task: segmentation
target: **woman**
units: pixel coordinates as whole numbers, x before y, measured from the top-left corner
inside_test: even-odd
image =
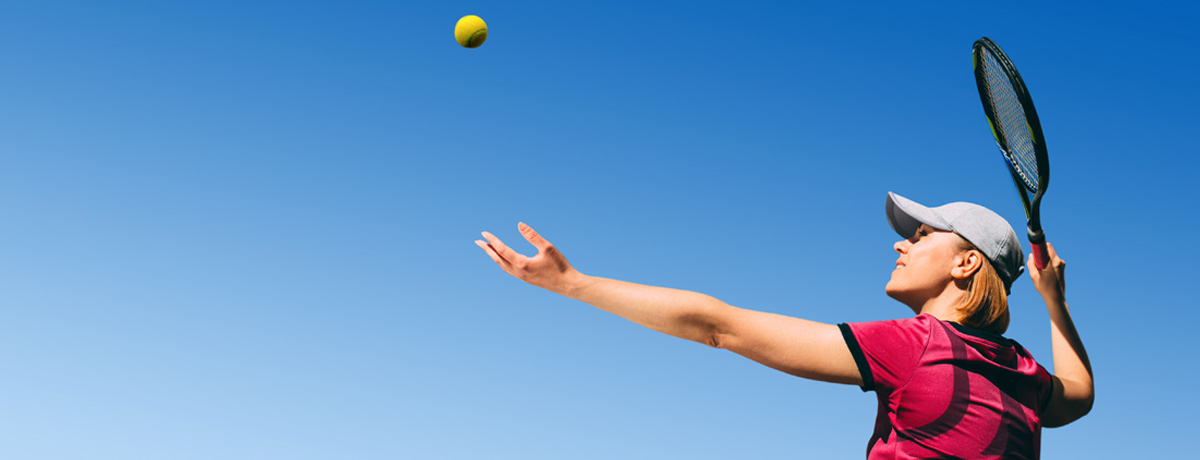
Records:
[[[1084,348],[1074,327],[1064,298],[1064,263],[1050,246],[1050,262],[1042,271],[1025,259],[1015,232],[1002,217],[978,205],[960,202],[929,208],[889,192],[885,209],[891,227],[904,238],[893,245],[899,256],[886,288],[887,295],[907,305],[917,316],[898,320],[832,325],[734,307],[703,294],[588,276],[573,269],[557,249],[523,222],[518,227],[523,236],[539,250],[534,257],[522,256],[486,231],[477,243],[504,271],[531,284],[579,300],[660,332],[735,352],[770,367],[804,378],[859,386],[878,395],[879,405],[875,431],[868,445],[868,459],[929,458],[1038,458],[1041,427],[1063,426],[1090,412],[1094,398],[1092,372]],[[1049,311],[1055,373],[1051,375],[1018,344],[1001,336],[1008,326],[1007,292],[1026,266]]]

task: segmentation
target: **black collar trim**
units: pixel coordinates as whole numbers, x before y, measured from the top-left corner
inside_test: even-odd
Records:
[[[1011,340],[1000,335],[962,325],[956,322],[950,321],[946,321],[960,332],[969,335],[1003,345],[1011,345],[1014,343]]]

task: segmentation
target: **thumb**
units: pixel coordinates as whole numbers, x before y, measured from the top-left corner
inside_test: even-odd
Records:
[[[552,246],[552,244],[542,237],[531,227],[521,221],[518,225],[518,229],[525,238],[540,251],[544,250]]]

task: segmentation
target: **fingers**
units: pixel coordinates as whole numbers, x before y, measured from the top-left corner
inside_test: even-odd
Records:
[[[1053,258],[1057,258],[1061,260],[1061,259],[1057,254],[1057,253],[1052,244],[1048,243],[1047,244],[1048,250],[1050,254]]]
[[[503,269],[508,272],[511,268],[511,265],[508,261],[504,259],[496,252],[494,247],[482,240],[475,240],[476,245],[482,249]]]
[[[1065,270],[1065,261],[1058,256],[1056,251],[1051,243],[1047,242],[1046,245],[1049,258],[1048,266],[1054,266],[1057,271],[1062,272]]]
[[[1046,241],[1045,245],[1047,249],[1047,252],[1052,262],[1056,261],[1058,265],[1066,264],[1058,256],[1056,251],[1051,243],[1047,242]]]
[[[518,228],[521,234],[533,245],[537,248],[540,252],[552,246],[549,242],[539,235],[536,231],[526,224],[520,221]]]
[[[481,233],[481,234],[500,257],[511,264],[524,257],[507,246],[498,238],[492,234],[486,231]]]
[[[1065,295],[1065,262],[1058,257],[1056,252],[1050,243],[1046,243],[1047,253],[1049,257],[1044,268],[1038,269],[1035,261],[1035,257],[1031,253],[1027,258],[1027,270],[1036,288],[1043,296],[1050,295],[1058,295],[1060,298]]]
[[[1065,291],[1065,261],[1059,258],[1052,244],[1048,242],[1046,244],[1052,265],[1053,265],[1059,278],[1059,282],[1062,290]]]

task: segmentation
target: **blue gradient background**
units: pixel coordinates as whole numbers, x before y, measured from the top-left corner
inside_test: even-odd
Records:
[[[1096,370],[1097,402],[1091,416],[1043,434],[1044,458],[1170,458],[1188,455],[1198,402],[1194,350],[1196,263],[1197,6],[1190,2],[919,2],[800,6],[782,2],[256,2],[44,1],[0,7],[0,313],[0,457],[15,459],[354,459],[861,458],[872,427],[876,401],[856,388],[799,380],[732,354],[655,333],[580,303],[528,286],[504,274],[471,242],[485,229],[530,255],[514,226],[531,223],[584,273],[700,291],[739,306],[832,323],[899,318],[909,311],[882,293],[895,258],[882,204],[889,189],[929,205],[962,200],[985,204],[1021,227],[1024,218],[979,106],[970,67],[970,43],[986,34],[1006,49],[1025,77],[1039,108],[1055,172],[1043,207],[1047,236],[1069,263],[1068,299]],[[1047,315],[1025,276],[1014,289],[1012,336],[1051,367]],[[470,13],[488,20],[491,38],[479,49],[461,49],[451,37],[455,20]]]

